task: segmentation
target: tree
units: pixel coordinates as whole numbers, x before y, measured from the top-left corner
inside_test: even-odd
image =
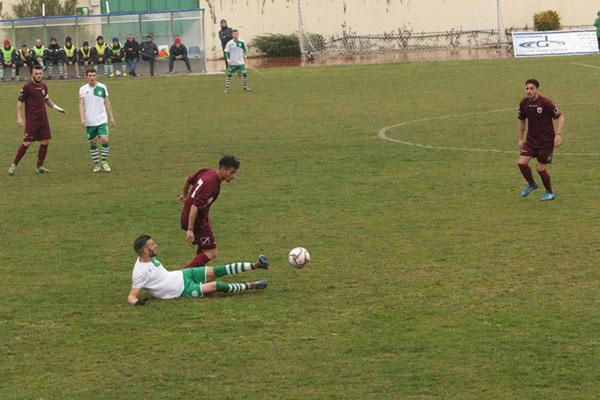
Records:
[[[56,16],[75,15],[76,12],[77,0],[66,0],[61,4],[61,0],[21,0],[20,3],[12,6],[13,12],[16,18],[38,17],[42,17],[42,4],[45,4],[46,16]]]

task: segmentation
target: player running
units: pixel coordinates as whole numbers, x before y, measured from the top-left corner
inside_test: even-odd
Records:
[[[101,169],[97,144],[97,138],[99,137],[101,141],[102,153],[102,169],[107,172],[112,171],[107,161],[110,148],[109,143],[108,119],[110,119],[111,127],[115,127],[115,121],[112,112],[112,107],[109,98],[107,87],[103,84],[97,81],[97,73],[94,68],[90,68],[85,73],[88,83],[80,88],[79,93],[79,109],[81,121],[81,126],[86,129],[88,139],[90,146],[90,152],[94,165],[93,173],[98,173]]]
[[[535,79],[528,79],[526,83],[526,97],[520,101],[518,112],[519,124],[519,137],[518,144],[520,151],[518,163],[520,169],[528,184],[520,195],[525,197],[538,187],[532,176],[532,172],[528,164],[532,157],[537,157],[536,169],[541,178],[546,190],[545,195],[540,199],[544,201],[553,200],[555,196],[551,186],[551,179],[546,168],[552,161],[554,147],[559,147],[562,143],[561,136],[564,124],[564,116],[551,100],[540,95],[538,91],[540,83]],[[525,127],[525,119],[528,120],[527,138],[524,142],[523,138]],[[558,119],[555,134],[553,119]]]
[[[214,267],[203,267],[172,271],[167,271],[156,257],[157,244],[147,235],[142,235],[134,241],[134,250],[139,256],[135,264],[132,274],[132,287],[127,298],[127,303],[138,306],[144,306],[149,297],[142,300],[138,298],[141,290],[146,289],[152,296],[162,299],[170,299],[180,297],[203,297],[214,292],[234,293],[249,290],[265,289],[269,283],[265,280],[243,283],[234,283],[230,284],[214,279],[227,275],[236,274],[257,269],[269,269],[270,264],[264,255],[259,255],[257,262],[240,262]]]
[[[210,207],[218,197],[222,181],[230,182],[235,176],[240,164],[233,156],[225,155],[219,162],[219,169],[202,169],[185,178],[182,195],[178,196],[178,201],[184,205],[180,220],[181,228],[187,231],[186,238],[187,243],[197,245],[197,256],[183,269],[203,266],[209,261],[217,257],[216,241],[212,230],[209,215]]]
[[[67,116],[67,111],[53,103],[48,94],[48,88],[43,82],[43,68],[39,65],[34,65],[31,74],[31,81],[27,82],[22,88],[19,95],[16,108],[17,112],[17,125],[22,128],[23,124],[22,111],[24,102],[26,118],[23,142],[19,147],[13,162],[8,171],[8,175],[14,175],[17,166],[27,150],[31,146],[34,141],[40,141],[41,143],[38,153],[38,158],[36,170],[37,173],[50,173],[51,171],[43,166],[46,156],[49,142],[51,138],[50,126],[46,112],[45,105],[49,106]]]
[[[228,64],[226,82],[226,87],[224,93],[228,93],[232,75],[236,72],[243,77],[243,90],[247,92],[251,92],[251,89],[247,85],[248,80],[245,63],[247,62],[247,49],[244,41],[240,39],[238,30],[232,30],[233,39],[228,42],[224,49],[226,60]]]

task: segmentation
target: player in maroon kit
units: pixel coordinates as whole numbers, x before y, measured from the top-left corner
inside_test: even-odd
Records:
[[[32,80],[25,84],[21,90],[17,103],[17,124],[19,127],[23,126],[22,107],[24,102],[26,116],[25,131],[23,141],[18,150],[12,165],[8,171],[8,175],[13,175],[19,162],[34,141],[40,141],[41,143],[38,154],[37,173],[49,173],[50,171],[43,166],[51,134],[45,107],[47,105],[66,115],[67,111],[54,104],[48,95],[48,90],[46,85],[42,83],[43,75],[43,70],[41,66],[37,65],[32,68],[31,76]]]
[[[531,169],[528,164],[532,157],[537,157],[536,169],[542,180],[546,191],[541,201],[553,200],[555,196],[552,190],[550,177],[545,166],[552,162],[553,150],[562,144],[561,136],[564,124],[564,116],[551,100],[538,94],[539,82],[535,79],[528,79],[526,83],[526,97],[520,101],[518,112],[519,124],[519,137],[518,144],[520,151],[518,165],[528,184],[525,189],[521,192],[521,196],[525,197],[538,187],[533,178]],[[525,142],[523,138],[525,129],[525,118],[528,122],[527,136]],[[555,133],[553,119],[557,119],[557,127]]]
[[[211,227],[209,216],[210,207],[218,197],[222,181],[230,182],[235,176],[240,164],[233,156],[223,156],[219,162],[219,169],[202,169],[184,179],[183,194],[178,196],[179,202],[184,204],[180,222],[182,229],[187,231],[186,239],[188,243],[197,245],[197,254],[191,262],[183,268],[190,268],[204,266],[207,262],[217,257],[216,242]]]

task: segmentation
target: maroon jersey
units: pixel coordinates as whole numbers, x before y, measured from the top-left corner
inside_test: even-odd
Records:
[[[198,208],[198,214],[196,218],[196,226],[208,223],[209,219],[209,212],[211,204],[217,199],[220,191],[220,182],[216,170],[212,169],[202,169],[187,177],[187,181],[191,186],[191,190],[182,210],[181,219],[181,228],[187,231],[190,209],[193,204]]]
[[[18,100],[25,103],[26,125],[26,129],[42,125],[49,125],[48,121],[45,102],[48,98],[48,90],[46,85],[42,82],[37,85],[34,81],[30,81],[23,86],[19,95]]]
[[[535,146],[541,146],[549,143],[553,143],[555,136],[553,121],[561,116],[561,112],[554,104],[551,100],[540,95],[537,100],[530,100],[526,97],[519,103],[518,117],[521,121],[527,119],[528,123],[526,142]]]

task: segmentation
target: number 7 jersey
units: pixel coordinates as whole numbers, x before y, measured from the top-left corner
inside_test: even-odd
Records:
[[[182,229],[188,230],[188,222],[191,206],[194,205],[198,208],[198,214],[196,218],[196,225],[200,225],[204,222],[209,220],[209,211],[212,204],[218,197],[220,190],[220,181],[216,170],[212,169],[200,169],[199,171],[187,177],[187,181],[190,186],[189,195],[185,203],[182,211],[180,223]]]

